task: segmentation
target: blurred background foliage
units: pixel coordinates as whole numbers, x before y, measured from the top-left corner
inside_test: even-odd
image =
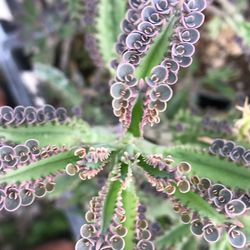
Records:
[[[250,119],[244,121],[242,109],[238,106],[243,106],[246,99],[250,94],[249,76],[250,72],[250,2],[245,0],[207,0],[212,3],[206,11],[206,22],[201,31],[201,37],[194,62],[190,69],[182,72],[180,79],[174,90],[175,95],[162,119],[162,123],[155,128],[146,130],[146,138],[161,145],[169,145],[175,142],[182,144],[205,144],[210,140],[221,135],[226,139],[237,139],[250,148],[250,125],[244,126]],[[109,83],[112,73],[98,52],[98,41],[95,48],[89,46],[89,35],[95,31],[95,25],[88,24],[84,6],[85,0],[23,0],[18,2],[18,7],[12,10],[20,41],[26,54],[32,61],[31,70],[37,82],[36,89],[36,94],[44,103],[48,103],[58,106],[64,106],[81,116],[92,125],[116,126],[117,121],[112,114],[111,99],[109,95]],[[96,180],[82,183],[74,178],[60,178],[55,192],[51,194],[50,199],[37,202],[32,206],[13,215],[2,213],[0,217],[0,250],[17,249],[35,249],[38,245],[57,239],[74,240],[68,224],[67,212],[70,207],[82,215],[91,196],[96,194],[103,181],[103,175]],[[209,249],[205,242],[198,242],[185,231],[186,224],[176,228],[177,217],[164,199],[160,199],[139,177],[141,189],[147,192],[147,200],[141,192],[141,199],[148,207],[148,217],[151,221],[159,223],[161,232],[166,231],[165,247],[161,248],[161,242],[159,241],[158,249]],[[8,104],[9,99],[0,82],[1,105]],[[215,245],[211,245],[211,249],[221,250],[230,248],[223,240]],[[248,223],[250,230],[250,218],[246,218],[243,223]]]

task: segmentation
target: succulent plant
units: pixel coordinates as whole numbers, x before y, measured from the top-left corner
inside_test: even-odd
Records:
[[[14,211],[21,206],[31,205],[36,198],[41,198],[54,189],[58,175],[78,176],[83,181],[94,178],[102,171],[106,171],[110,174],[98,194],[90,200],[88,210],[85,215],[85,222],[81,228],[81,238],[76,242],[75,250],[95,249],[136,250],[164,249],[167,240],[180,232],[196,236],[212,244],[225,236],[233,248],[244,248],[248,240],[244,232],[244,225],[239,219],[248,213],[250,206],[250,149],[236,144],[236,142],[222,138],[213,140],[210,146],[205,148],[198,145],[179,145],[165,147],[153,144],[142,137],[144,128],[147,124],[153,125],[160,122],[160,113],[164,112],[173,94],[172,85],[177,83],[179,69],[188,67],[192,62],[192,57],[195,51],[194,45],[199,39],[199,28],[204,21],[203,11],[207,4],[205,0],[129,0],[125,17],[121,23],[122,31],[115,45],[117,58],[111,61],[112,54],[106,53],[106,45],[112,44],[112,39],[103,35],[103,30],[96,30],[100,49],[105,61],[110,60],[114,70],[110,88],[113,110],[123,127],[123,135],[108,130],[90,126],[77,117],[69,116],[64,108],[55,108],[49,104],[39,108],[19,106],[13,109],[6,106],[0,108],[0,135],[3,139],[0,148],[0,210]],[[142,178],[167,200],[172,203],[174,211],[179,215],[183,225],[168,231],[157,240],[157,225],[146,218],[146,208],[141,202],[138,194],[137,177],[138,168],[143,173]],[[106,20],[108,13],[114,18],[116,10],[109,1],[100,0],[98,6],[100,13],[98,23],[108,29],[104,24],[111,22]]]

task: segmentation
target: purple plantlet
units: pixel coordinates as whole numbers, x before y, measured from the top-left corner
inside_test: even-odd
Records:
[[[32,124],[36,123],[37,119],[37,112],[35,108],[31,106],[27,107],[26,107],[24,111],[25,121],[28,124]]]
[[[193,235],[198,236],[202,236],[204,232],[203,230],[204,224],[198,219],[196,219],[192,221],[191,224],[190,229]]]
[[[56,111],[56,116],[59,123],[64,124],[66,121],[68,117],[67,116],[67,112],[65,108],[60,107],[60,109],[59,107]]]
[[[8,168],[14,168],[17,164],[17,160],[15,156],[15,152],[13,148],[9,146],[2,146],[0,149],[0,159],[2,162],[3,168],[4,170]]]
[[[219,151],[220,156],[225,157],[229,157],[229,156],[233,150],[235,146],[235,143],[231,141],[227,141],[224,145]]]
[[[155,248],[155,247],[151,241],[144,240],[140,240],[137,244],[136,249],[139,250],[154,250]]]
[[[195,50],[194,46],[190,43],[180,43],[177,45],[176,43],[176,45],[172,47],[172,55],[175,57],[189,57],[193,55],[195,51]]]
[[[229,156],[231,160],[236,162],[241,160],[245,152],[245,148],[241,146],[237,146],[235,147],[234,147],[230,154],[230,156]]]
[[[18,145],[14,148],[15,154],[19,159],[19,163],[26,163],[29,159],[29,154],[30,150],[27,146],[23,145]]]
[[[129,50],[131,51],[127,51],[123,53],[123,60],[126,62],[130,63],[135,66],[139,64],[140,60],[140,53],[137,52],[139,51],[133,50]]]
[[[243,248],[246,244],[246,237],[244,233],[239,230],[240,229],[236,227],[238,226],[233,225],[229,228],[228,233],[228,239],[231,245],[236,248]]]
[[[210,223],[209,223],[207,224],[203,227],[204,234],[203,235],[203,236],[206,241],[210,243],[213,243],[218,241],[220,237],[220,231],[215,227],[216,226]]]
[[[229,159],[237,163],[242,163],[246,165],[248,167],[250,164],[250,155],[249,150],[244,148],[244,147],[236,145],[233,141],[227,141],[220,139],[216,139],[211,145],[209,148],[209,152],[214,155],[219,155],[220,157],[224,157]]]
[[[21,189],[19,193],[21,200],[21,205],[25,207],[25,206],[29,206],[30,205],[34,202],[35,198],[35,194],[33,190],[31,189],[25,188],[27,189]]]
[[[187,28],[191,28],[196,29],[198,28],[203,24],[205,17],[202,13],[198,12],[192,12],[186,16],[183,16],[182,21],[183,25]]]
[[[40,124],[44,124],[46,122],[46,118],[44,112],[45,111],[41,108],[42,109],[38,109],[37,112],[37,123]]]
[[[165,82],[168,76],[168,70],[163,66],[157,66],[151,70],[151,76],[146,78],[146,83],[147,83],[149,87],[156,87],[157,85]]]
[[[214,184],[214,185],[210,187],[208,191],[208,195],[211,200],[216,199],[214,198],[219,197],[219,194],[221,190],[225,189],[225,186],[220,184]]]
[[[129,0],[128,2],[131,8],[132,8],[136,10],[141,10],[145,5],[149,4],[150,0]]]
[[[137,83],[137,81],[133,75],[134,73],[134,67],[133,65],[128,63],[123,63],[125,64],[120,64],[117,69],[117,76],[118,80],[119,80],[126,83],[129,87],[132,87],[136,85]]]
[[[247,209],[249,209],[250,207],[250,196],[247,194],[245,194],[240,197],[241,201],[243,201],[245,204]]]
[[[209,148],[209,152],[212,154],[218,154],[220,149],[222,149],[225,143],[224,140],[220,139],[216,139]]]
[[[21,106],[16,106],[18,107],[15,107],[14,111],[15,123],[16,125],[20,125],[20,124],[24,123],[25,119],[24,110],[25,112],[25,107]]]
[[[0,120],[3,125],[8,125],[14,122],[15,117],[14,116],[14,112],[12,108],[8,106],[2,106],[4,107],[0,107],[0,118],[1,118]]]
[[[250,166],[250,150],[247,150],[242,157],[244,162],[245,162],[247,166]]]
[[[156,35],[156,31],[154,25],[149,22],[145,21],[141,22],[138,26],[138,31],[142,32],[142,33],[148,37],[154,37]]]
[[[225,207],[225,211],[229,217],[232,217],[239,216],[246,212],[246,204],[242,201],[239,199],[235,199],[233,200],[232,200],[228,203],[227,203]]]
[[[43,109],[45,117],[46,120],[49,121],[54,121],[56,117],[56,109],[52,106],[47,104],[45,105],[44,105]]]
[[[162,102],[167,102],[172,98],[173,92],[171,88],[168,85],[162,84],[160,85],[159,85],[152,90],[150,92],[150,98],[152,101],[156,101],[158,100]]]
[[[225,188],[221,190],[220,190],[217,197],[213,198],[215,199],[213,200],[215,205],[220,208],[220,207],[224,207],[226,204],[230,202],[233,196],[232,192],[229,190]]]
[[[29,149],[31,154],[37,156],[39,155],[41,151],[39,147],[39,142],[37,140],[31,139],[32,140],[27,140],[25,143],[25,144]]]
[[[200,38],[200,33],[195,29],[189,28],[191,29],[186,29],[181,32],[180,31],[179,37],[180,35],[180,39],[182,42],[186,42],[192,44],[193,44],[197,43]]]
[[[18,209],[21,205],[21,200],[18,189],[10,187],[6,187],[5,190],[6,196],[4,200],[4,207],[6,211],[13,212]]]

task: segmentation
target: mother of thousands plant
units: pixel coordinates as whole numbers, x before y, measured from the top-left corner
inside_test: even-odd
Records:
[[[249,211],[250,205],[250,150],[225,139],[215,139],[208,149],[189,145],[163,147],[155,145],[143,139],[144,125],[160,123],[160,113],[165,111],[173,93],[172,86],[177,83],[179,69],[191,65],[196,44],[200,35],[198,29],[204,21],[203,11],[206,7],[206,0],[129,0],[126,8],[125,1],[115,1],[99,0],[95,11],[97,19],[93,23],[97,35],[93,34],[99,47],[104,63],[110,60],[113,54],[112,49],[114,39],[109,33],[117,31],[111,28],[120,22],[126,9],[125,17],[121,23],[122,32],[119,36],[115,46],[117,58],[111,62],[113,77],[110,90],[113,98],[112,106],[115,114],[123,126],[124,132],[122,136],[115,135],[103,129],[91,127],[79,118],[68,116],[64,108],[55,108],[50,105],[38,108],[17,106],[13,109],[6,106],[0,108],[0,119],[1,123],[0,134],[3,139],[0,146],[0,210],[14,211],[20,207],[31,205],[36,198],[40,198],[53,191],[57,176],[66,174],[70,176],[78,175],[83,181],[93,178],[103,170],[108,169],[109,175],[105,184],[99,192],[89,203],[89,209],[85,215],[85,223],[81,228],[81,237],[76,244],[75,250],[102,249],[129,250],[133,249],[142,250],[164,249],[166,238],[188,233],[183,229],[170,231],[155,241],[154,228],[145,217],[145,208],[138,198],[135,184],[138,171],[143,173],[144,177],[158,192],[163,193],[165,198],[172,202],[174,210],[179,214],[182,222],[188,224],[192,234],[214,244],[221,238],[226,239],[234,248],[244,248],[247,243],[244,225],[240,218]],[[86,5],[92,4],[86,0]]]

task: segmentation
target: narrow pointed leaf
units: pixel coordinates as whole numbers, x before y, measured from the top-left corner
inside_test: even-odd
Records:
[[[177,147],[172,149],[168,150],[167,149],[168,153],[172,155],[176,162],[180,162],[184,160],[188,162],[192,165],[191,175],[197,175],[201,177],[205,177],[208,178],[214,182],[219,182],[227,186],[234,188],[240,188],[250,190],[250,169],[239,165],[234,162],[228,160],[224,158],[220,158],[209,154],[199,149],[194,149],[191,147]]]
[[[171,37],[173,32],[173,28],[176,20],[176,17],[173,15],[169,20],[165,27],[164,26],[162,30],[160,33],[156,38],[154,42],[145,56],[142,60],[139,66],[136,68],[135,75],[137,79],[142,79],[149,75],[153,67],[154,67],[159,64],[163,58],[165,53],[166,53],[166,48],[168,47],[169,43]]]
[[[84,140],[84,136],[88,131],[89,128],[87,124],[79,121],[78,125],[74,124],[75,123],[69,124],[65,124],[63,125],[59,124],[47,123],[42,125],[32,126],[8,127],[6,128],[0,127],[0,137],[4,137],[7,140],[12,141],[16,143],[22,143],[30,138],[37,139],[42,147],[50,144],[60,146],[64,145],[71,146],[75,145],[83,140]]]
[[[31,138],[38,140],[41,146],[52,145],[60,146],[64,145],[69,146],[75,146],[81,143],[90,144],[99,144],[107,142],[110,143],[111,141],[116,139],[114,133],[109,133],[106,128],[104,134],[104,129],[100,128],[90,128],[88,124],[80,120],[76,120],[66,124],[48,123],[41,125],[31,126],[9,127],[4,128],[0,126],[0,137],[4,138],[9,141],[17,143],[22,143],[27,140]]]
[[[109,226],[113,216],[116,205],[117,199],[118,199],[118,195],[121,189],[122,183],[118,180],[114,181],[112,181],[109,186],[107,195],[106,195],[104,203],[102,216],[101,231],[104,235],[107,230]]]
[[[199,195],[191,191],[187,193],[182,193],[177,189],[174,195],[174,197],[180,201],[180,203],[186,206],[194,211],[198,212],[200,216],[209,218],[210,220],[215,222],[216,223],[222,223],[226,221],[226,216],[221,214],[213,207]]]
[[[125,211],[126,219],[122,226],[126,227],[128,229],[128,233],[127,234],[124,238],[125,242],[125,246],[124,250],[129,250],[134,249],[135,231],[135,226],[137,215],[138,199],[136,195],[134,187],[132,182],[130,182],[122,192],[122,199],[123,207]]]
[[[120,21],[125,17],[126,1],[124,0],[119,1],[115,0],[100,0],[98,6],[98,13],[96,21],[96,37],[98,41],[99,50],[105,63],[107,66],[115,56],[114,45],[120,32]]]
[[[151,154],[153,153],[167,155],[171,155],[176,163],[177,164],[180,162],[185,161],[191,164],[192,168],[191,172],[189,174],[190,176],[194,175],[198,175],[200,177],[208,178],[215,183],[219,182],[223,184],[232,188],[240,188],[246,190],[250,190],[250,169],[234,162],[226,159],[211,155],[206,151],[198,147],[189,146],[165,147],[157,146],[149,142],[138,140],[136,143],[136,145],[140,151],[146,154]]]
[[[172,174],[166,171],[161,171],[157,168],[155,168],[152,166],[151,166],[148,164],[147,163],[141,155],[139,158],[139,160],[138,165],[146,172],[152,176],[159,178],[171,178],[172,176]]]
[[[38,179],[43,176],[47,176],[56,172],[62,170],[66,167],[67,164],[72,163],[74,164],[79,159],[76,155],[75,157],[73,149],[72,151],[64,152],[58,154],[38,161],[29,165],[13,170],[5,174],[0,176],[0,184],[6,183],[9,184],[15,184],[13,183],[28,181],[34,179]]]
[[[143,111],[142,106],[143,108],[143,102],[141,97],[138,97],[138,98],[133,108],[132,113],[132,118],[130,126],[128,130],[132,135],[136,137],[140,137],[141,133],[139,124],[140,124],[142,116],[143,116]]]

